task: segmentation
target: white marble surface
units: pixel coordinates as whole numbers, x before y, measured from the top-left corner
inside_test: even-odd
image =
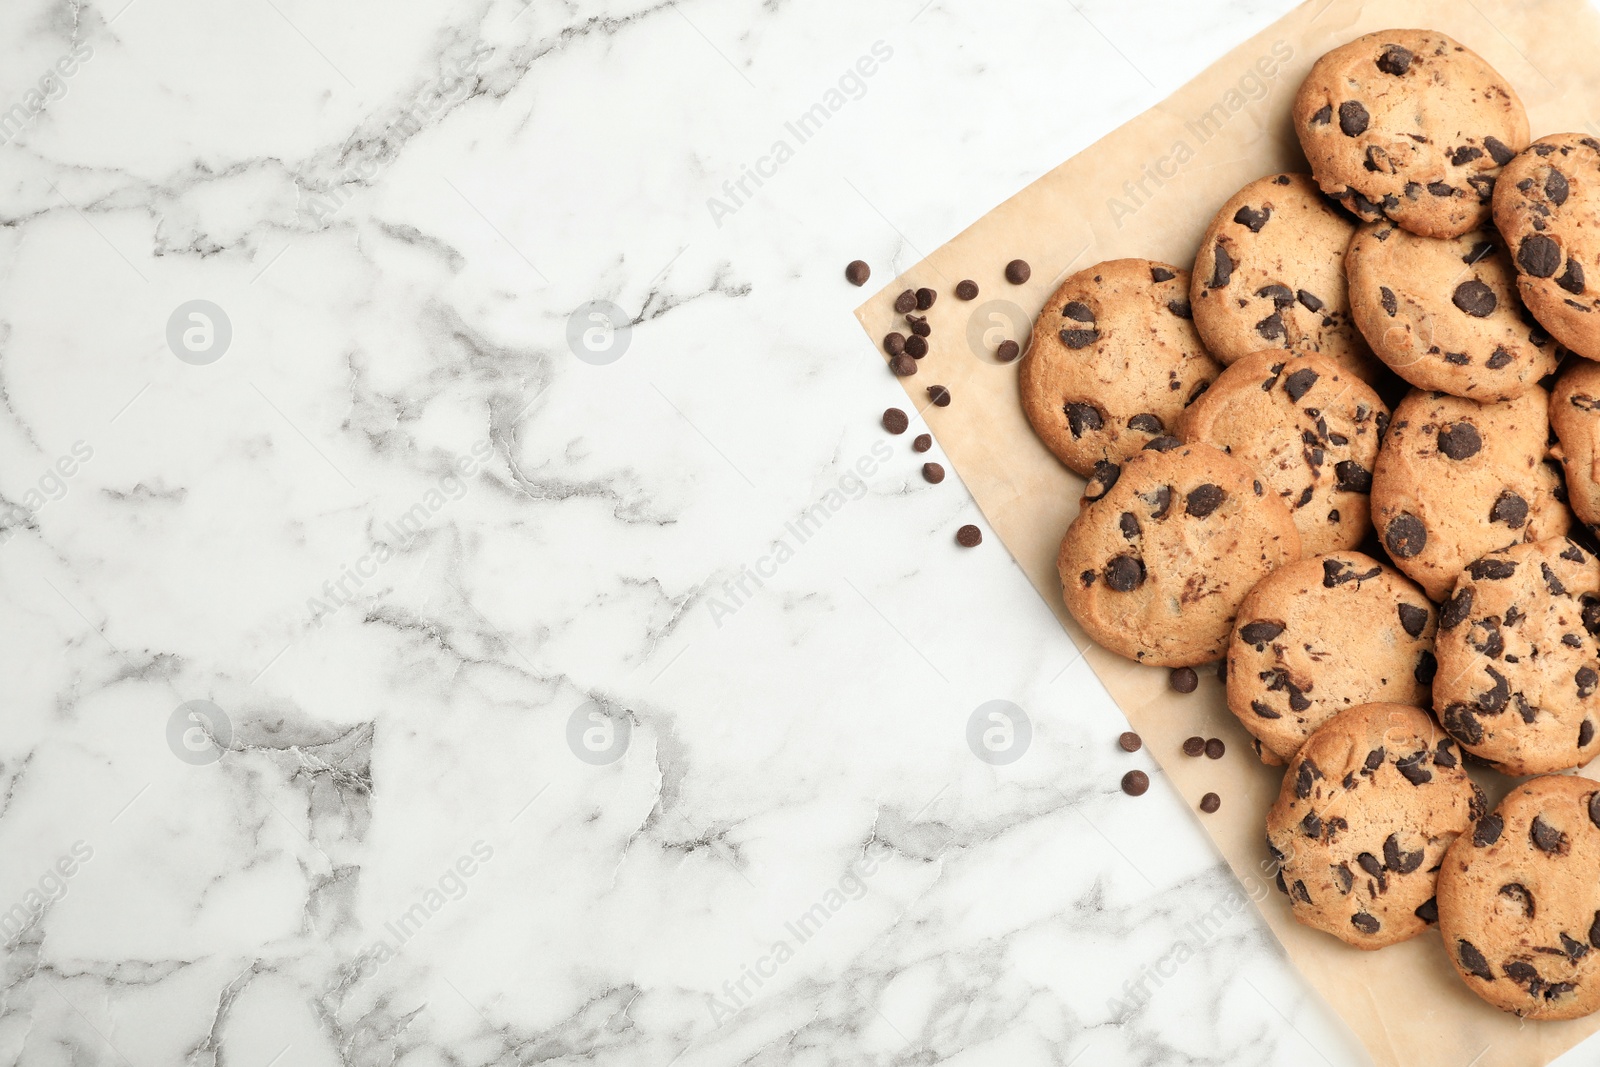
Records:
[[[892,2],[316,4],[300,0],[18,0],[3,10],[6,181],[0,184],[0,606],[9,682],[0,754],[0,1062],[29,1064],[444,1065],[563,1063],[1360,1064],[1366,1059],[1246,908],[1206,939],[1187,925],[1235,889],[1190,813],[1160,779],[1136,802],[1116,792],[1123,769],[1154,764],[1114,749],[1122,718],[997,542],[962,553],[950,534],[977,515],[957,478],[927,487],[902,437],[883,453],[875,414],[903,395],[869,355],[840,268],[859,255],[888,279],[1025,183],[1156,101],[1288,7],[1284,0],[1197,4]],[[728,214],[708,207],[877,45],[879,62],[826,123]],[[1036,732],[1025,758],[998,768],[974,758],[963,736],[972,709],[994,698],[1027,708]],[[568,347],[569,315],[592,299],[624,309],[626,350],[603,366]],[[232,329],[220,358],[174,356],[167,320],[192,299],[214,303]],[[597,706],[622,716],[628,745],[615,760],[575,757],[568,722]],[[802,544],[786,527],[833,490],[830,519]],[[794,553],[757,586],[741,576],[787,538]],[[1107,1001],[1141,980],[1151,995],[1125,1014]]]

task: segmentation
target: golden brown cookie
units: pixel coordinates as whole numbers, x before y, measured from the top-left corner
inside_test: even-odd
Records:
[[[1301,538],[1303,552],[1309,555],[1358,546],[1371,527],[1368,495],[1381,437],[1389,418],[1388,408],[1369,386],[1330,360],[1314,354],[1296,358],[1279,349],[1252,354],[1231,364],[1183,416],[1178,426],[1181,439],[1218,447],[1253,468],[1290,509]]]
[[[1120,466],[1105,462],[1088,483],[1080,512],[1062,541],[1058,562],[1066,607],[1090,637],[1111,651],[1149,665],[1190,666],[1218,659],[1224,653],[1239,602],[1256,582],[1277,567],[1300,558],[1299,537],[1288,510],[1246,465],[1207,445],[1183,446],[1168,436]]]
[[[1441,609],[1436,654],[1440,665],[1433,698],[1444,727],[1467,749],[1510,775],[1540,774],[1581,766],[1600,754],[1600,640],[1600,562],[1568,538],[1558,537],[1491,552],[1469,564]]]
[[[1470,989],[1488,1003],[1519,1016],[1540,1020],[1574,1019],[1600,1009],[1600,783],[1578,776],[1549,776],[1532,779],[1511,791],[1494,811],[1477,819],[1470,832],[1463,832],[1447,852],[1437,882],[1438,921],[1448,957]]]
[[[1137,453],[1149,440],[1171,433],[1181,413],[1218,375],[1222,367],[1206,352],[1192,323],[1186,270],[1137,258],[1101,262],[1068,278],[1049,299],[1036,321],[1028,353],[1020,368],[1019,385],[1024,412],[1045,445],[1070,468],[1087,477],[1100,461],[1120,462]]]
[[[1545,462],[1548,433],[1547,394],[1537,387],[1505,402],[1483,403],[1444,394],[1413,390],[1395,410],[1374,471],[1372,496],[1373,521],[1381,541],[1396,565],[1424,588],[1436,603],[1448,596],[1464,566],[1481,556],[1510,544],[1564,535],[1571,526],[1560,477],[1553,464]]]
[[[1264,754],[1286,759],[1294,755],[1310,735],[1332,717],[1351,706],[1379,701],[1428,707],[1436,666],[1433,648],[1438,616],[1423,592],[1402,574],[1359,552],[1347,551],[1314,557],[1283,566],[1262,579],[1240,604],[1228,652],[1227,699],[1230,710],[1259,742]]]
[[[1549,408],[1551,426],[1560,443],[1551,448],[1551,455],[1563,462],[1568,500],[1573,511],[1584,523],[1600,524],[1600,363],[1578,359],[1567,361],[1552,391]]]
[[[1513,253],[1521,296],[1540,324],[1568,349],[1589,359],[1600,359],[1600,142],[1591,136],[1569,133],[1543,137],[1507,165],[1496,187],[1493,204],[1495,222]]]
[[[1352,323],[1343,266],[1345,252],[1355,228],[1354,220],[1328,203],[1309,174],[1278,174],[1252,181],[1232,197],[1214,217],[1202,239],[1190,283],[1190,299],[1196,327],[1209,352],[1226,365],[1263,348],[1281,348],[1298,354],[1321,353],[1370,382],[1378,370],[1364,337]]]
[[[1315,732],[1288,766],[1278,798],[1267,817],[1267,844],[1279,866],[1277,885],[1288,896],[1295,919],[1362,949],[1378,949],[1413,937],[1435,921],[1436,870],[1454,841],[1483,810],[1485,802],[1460,765],[1458,754],[1425,710],[1400,704],[1372,703],[1345,709]]]
[[[1427,30],[1397,29],[1367,34],[1320,57],[1299,89],[1292,111],[1294,128],[1320,187],[1365,221],[1385,218],[1414,233],[1434,237],[1454,237],[1481,227],[1488,221],[1496,174],[1528,144],[1528,122],[1522,103],[1507,81],[1478,55],[1442,33]]]

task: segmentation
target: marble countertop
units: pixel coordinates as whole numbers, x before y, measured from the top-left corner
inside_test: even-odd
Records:
[[[5,9],[0,135],[9,165],[0,200],[0,610],[10,671],[0,762],[0,1062],[39,1065],[889,1064],[1365,1064],[1362,1049],[1294,972],[1195,822],[1147,757],[1115,748],[1123,718],[997,540],[958,550],[952,530],[980,518],[957,477],[925,485],[905,437],[886,442],[876,415],[904,394],[870,357],[841,268],[857,256],[888,280],[1018,188],[1154,103],[1290,7],[1286,0],[1193,4],[903,2],[315,4],[300,0],[21,0]],[[1000,766],[973,756],[967,724],[992,699],[1025,708],[1033,733],[1024,757]],[[1150,793],[1132,800],[1116,788],[1130,766],[1153,772]]]

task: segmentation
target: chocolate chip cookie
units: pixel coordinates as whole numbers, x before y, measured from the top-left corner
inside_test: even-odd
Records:
[[[1523,105],[1512,87],[1481,57],[1443,34],[1434,31],[1395,29],[1365,35],[1320,57],[1301,86],[1293,106],[1293,124],[1320,187],[1365,221],[1385,218],[1416,234],[1453,238],[1487,223],[1496,175],[1528,144],[1529,128]]]
[[[1560,477],[1553,464],[1545,463],[1548,431],[1547,393],[1536,387],[1510,400],[1486,404],[1435,392],[1412,391],[1395,410],[1374,471],[1371,499],[1374,526],[1393,561],[1438,603],[1449,595],[1460,572],[1474,559],[1510,544],[1564,535],[1571,526]]]
[[[1189,286],[1196,328],[1209,351],[1225,364],[1265,348],[1281,348],[1297,353],[1321,353],[1370,381],[1378,370],[1366,341],[1351,320],[1342,260],[1355,227],[1350,217],[1329,204],[1309,174],[1277,174],[1253,181],[1233,196],[1215,216],[1202,239]]]
[[[1558,347],[1533,321],[1517,295],[1515,272],[1497,234],[1488,227],[1449,239],[1419,237],[1385,221],[1362,226],[1350,243],[1345,262],[1355,320],[1379,358],[1412,385],[1478,400],[1504,400],[1527,390],[1555,369]]]
[[[1488,1003],[1519,1016],[1541,1020],[1571,1019],[1600,1009],[1600,783],[1578,776],[1550,776],[1533,779],[1512,790],[1492,813],[1479,817],[1470,831],[1462,833],[1447,852],[1437,880],[1438,922],[1447,954],[1469,988]]]
[[[1351,706],[1377,701],[1428,707],[1436,666],[1433,648],[1438,615],[1422,591],[1400,573],[1357,551],[1320,555],[1276,569],[1252,589],[1240,605],[1228,650],[1227,699],[1230,710],[1260,743],[1263,755],[1286,759],[1294,755],[1310,735],[1331,718]]]
[[[1267,845],[1279,867],[1276,885],[1287,895],[1296,920],[1363,949],[1378,949],[1415,936],[1436,920],[1436,874],[1452,843],[1482,814],[1487,802],[1462,769],[1459,755],[1425,710],[1396,703],[1370,703],[1345,709],[1314,733],[1287,767],[1278,799],[1267,817]]]
[[[1299,537],[1287,508],[1246,465],[1207,445],[1181,445],[1171,437],[1159,439],[1120,466],[1104,460],[1089,480],[1080,513],[1068,529],[1057,558],[1066,607],[1091,638],[1112,651],[1145,664],[1188,667],[1220,658],[1226,647],[1238,605],[1253,585],[1272,570],[1300,557]]]
[[[1549,450],[1551,455],[1562,462],[1566,478],[1566,487],[1571,509],[1585,523],[1600,524],[1600,364],[1581,359],[1569,361],[1557,380],[1550,399],[1549,414],[1551,426],[1560,443]]]
[[[1568,349],[1590,359],[1600,359],[1600,220],[1600,142],[1588,135],[1559,134],[1542,138],[1506,166],[1493,196],[1494,221],[1512,250],[1522,298],[1542,326]]]
[[[1205,443],[1221,449],[1252,467],[1291,510],[1306,555],[1356,547],[1371,527],[1368,495],[1382,433],[1389,420],[1389,410],[1369,386],[1331,360],[1315,354],[1291,359],[1290,353],[1277,349],[1259,352],[1232,363],[1180,419],[1179,434],[1185,441]]]
[[[1101,461],[1119,463],[1137,453],[1150,440],[1171,433],[1183,409],[1207,388],[1223,368],[1205,350],[1192,322],[1187,270],[1138,258],[1101,262],[1066,279],[1046,304],[1036,321],[1029,350],[1019,371],[1023,410],[1044,444],[1071,469],[1087,477]]]
[[[1580,766],[1600,753],[1600,602],[1600,562],[1568,538],[1558,537],[1491,552],[1472,562],[1461,576],[1450,599],[1441,606],[1436,653],[1440,664],[1433,699],[1443,725],[1465,748],[1512,775],[1540,774]]]

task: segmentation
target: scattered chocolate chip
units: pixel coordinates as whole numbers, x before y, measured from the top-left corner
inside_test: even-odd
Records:
[[[1429,612],[1425,609],[1404,602],[1397,605],[1400,623],[1405,632],[1413,638],[1419,637],[1425,627],[1429,617]]]
[[[1413,58],[1411,51],[1397,44],[1388,44],[1380,55],[1376,62],[1378,69],[1384,73],[1398,77],[1407,73]]]
[[[1424,549],[1427,539],[1426,529],[1418,518],[1408,513],[1402,513],[1390,522],[1385,532],[1385,544],[1390,554],[1399,559],[1413,558]]]
[[[1316,111],[1309,119],[1310,124],[1317,125],[1326,125],[1331,121],[1332,111],[1331,105],[1325,105]]]
[[[1258,650],[1262,649],[1266,643],[1280,635],[1285,630],[1285,624],[1276,621],[1264,620],[1259,620],[1247,624],[1240,628],[1239,635],[1245,643],[1256,646]]]
[[[1585,279],[1583,270],[1577,260],[1573,258],[1568,258],[1565,272],[1557,280],[1558,286],[1564,290],[1575,295],[1582,294],[1585,287]]]
[[[1226,495],[1224,490],[1214,484],[1206,483],[1191,491],[1186,498],[1186,513],[1192,517],[1205,518],[1214,512],[1222,503]]]
[[[906,340],[904,354],[916,359],[921,359],[929,352],[929,342],[922,336],[913,335]]]
[[[937,296],[936,291],[930,288],[923,287],[916,290],[915,295],[916,308],[919,310],[928,310],[935,303]]]
[[[1438,909],[1436,897],[1431,897],[1413,911],[1416,917],[1430,925],[1438,922]]]
[[[1122,749],[1127,752],[1134,752],[1139,750],[1142,746],[1142,738],[1135,732],[1127,731],[1120,734],[1119,739],[1119,744]]]
[[[1553,276],[1561,263],[1561,249],[1552,238],[1541,234],[1535,234],[1524,238],[1519,248],[1517,259],[1519,265],[1524,272],[1535,277],[1545,278]]]
[[[1298,402],[1307,393],[1319,378],[1318,372],[1310,368],[1301,368],[1289,374],[1284,380],[1284,390],[1293,402]]]
[[[1566,835],[1543,820],[1542,816],[1535,816],[1530,827],[1530,839],[1534,845],[1547,854],[1556,855],[1566,854],[1569,846]]]
[[[1247,205],[1239,208],[1233,217],[1235,223],[1246,227],[1253,233],[1259,233],[1262,228],[1268,221],[1272,212],[1270,206],[1256,210]]]
[[[1146,577],[1146,571],[1142,560],[1134,556],[1123,554],[1112,558],[1107,564],[1104,570],[1105,578],[1108,587],[1117,592],[1130,592],[1142,585]]]
[[[886,353],[892,356],[897,356],[904,353],[907,339],[901,332],[890,332],[883,338],[883,346]]]
[[[890,362],[891,371],[898,376],[904,377],[916,375],[918,367],[917,362],[911,355],[901,354],[893,357]]]
[[[1476,427],[1467,422],[1457,422],[1441,429],[1437,436],[1437,444],[1440,452],[1453,460],[1464,460],[1478,453],[1482,447],[1482,439]]]
[[[1516,155],[1515,151],[1493,136],[1489,136],[1484,139],[1484,145],[1493,161],[1499,166],[1506,166]]]
[[[1069,349],[1075,350],[1083,348],[1099,340],[1100,335],[1097,329],[1064,329],[1059,332],[1060,341]]]
[[[1392,290],[1385,286],[1380,286],[1380,302],[1387,315],[1394,317],[1397,313],[1397,301],[1395,295]]]
[[[1219,738],[1211,738],[1205,741],[1204,749],[1205,755],[1209,758],[1214,760],[1222,758],[1225,755],[1226,749],[1225,743]]]
[[[1325,305],[1324,301],[1304,289],[1299,289],[1296,294],[1297,301],[1308,310],[1314,312],[1318,312],[1322,310]]]
[[[979,294],[979,288],[976,282],[969,279],[960,281],[955,288],[955,294],[957,298],[966,301],[970,301],[976,298]]]
[[[865,262],[860,260],[850,261],[845,270],[845,276],[849,283],[858,287],[863,285],[870,277],[870,266]]]
[[[1015,259],[1006,265],[1004,272],[1007,281],[1014,285],[1021,285],[1027,282],[1031,276],[1031,268],[1025,260]]]
[[[977,526],[969,524],[959,528],[956,534],[957,543],[963,547],[974,547],[980,544],[982,540],[982,534]]]
[[[1169,678],[1169,683],[1175,691],[1186,694],[1194,692],[1198,685],[1198,675],[1192,667],[1179,667],[1172,671]]]
[[[1201,756],[1205,750],[1205,739],[1198,736],[1192,736],[1183,741],[1182,750],[1186,756],[1195,757]],[[1600,792],[1595,796],[1600,799]],[[1596,825],[1600,825],[1599,820]]]
[[[1473,838],[1474,844],[1479,847],[1486,847],[1495,843],[1503,831],[1503,818],[1497,814],[1492,814],[1479,819],[1474,829]]]
[[[1344,101],[1338,108],[1340,129],[1346,136],[1355,137],[1366,131],[1369,123],[1369,114],[1363,105],[1357,101]]]
[[[1491,510],[1490,521],[1503,523],[1513,529],[1519,529],[1524,525],[1528,514],[1528,504],[1520,495],[1505,489],[1496,500]]]
[[[1460,283],[1453,292],[1452,301],[1456,307],[1471,316],[1482,318],[1492,314],[1497,305],[1497,298],[1493,290],[1480,280],[1474,278]]]
[[[1075,439],[1081,438],[1085,432],[1098,431],[1103,428],[1103,420],[1099,411],[1088,403],[1068,402],[1064,407],[1070,429]]]
[[[1342,460],[1335,464],[1336,484],[1339,490],[1364,494],[1370,493],[1372,484],[1372,473],[1353,460]]]
[[[1457,939],[1457,954],[1461,967],[1470,974],[1487,981],[1494,981],[1494,975],[1485,957],[1474,945],[1463,939]]]
[[[1547,176],[1544,187],[1545,196],[1559,207],[1567,200],[1570,190],[1567,180],[1559,171],[1552,167]]]
[[[1214,792],[1208,792],[1201,798],[1199,806],[1202,811],[1208,814],[1216,812],[1220,807],[1220,798],[1218,794]]]
[[[1470,162],[1483,156],[1483,150],[1473,146],[1462,146],[1455,149],[1449,158],[1452,164],[1456,166],[1463,166]]]
[[[1186,320],[1191,320],[1193,316],[1192,309],[1189,300],[1182,298],[1176,298],[1168,301],[1167,308],[1171,314]]]
[[[1182,442],[1176,437],[1169,435],[1162,435],[1154,438],[1145,444],[1141,450],[1148,450],[1160,452],[1165,452],[1181,446]]]
[[[1228,285],[1234,268],[1234,263],[1226,250],[1219,241],[1215,246],[1215,260],[1212,275],[1207,284],[1209,288],[1220,288]]]
[[[931,327],[926,318],[912,314],[907,314],[906,319],[913,335],[925,338],[931,335]]]
[[[917,436],[913,442],[913,450],[919,453],[925,453],[931,449],[933,442],[930,434],[923,433]]]
[[[1363,911],[1359,911],[1351,916],[1351,923],[1363,933],[1370,935],[1378,932],[1381,925],[1377,918]]]
[[[1153,283],[1160,283],[1172,280],[1176,277],[1175,272],[1165,267],[1159,266],[1152,266],[1151,271],[1151,275]]]
[[[923,465],[922,470],[922,474],[926,481],[931,484],[939,484],[945,479],[945,471],[941,464],[934,462],[928,462]]]
[[[999,344],[996,350],[996,358],[1003,362],[1010,362],[1016,359],[1020,353],[1020,347],[1015,340],[1005,340]]]
[[[1121,779],[1121,789],[1130,796],[1139,796],[1144,794],[1149,786],[1149,778],[1145,772],[1138,770],[1133,770],[1126,773]]]
[[[950,405],[952,398],[950,391],[944,385],[933,385],[928,387],[927,394],[932,404],[939,407],[946,407]]]
[[[894,310],[900,314],[904,314],[915,310],[917,305],[916,293],[912,290],[908,289],[897,296],[894,302]]]
[[[908,428],[909,422],[908,416],[903,410],[892,407],[885,410],[882,416],[882,424],[885,430],[894,435],[902,434]]]

